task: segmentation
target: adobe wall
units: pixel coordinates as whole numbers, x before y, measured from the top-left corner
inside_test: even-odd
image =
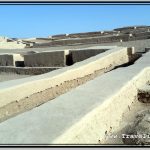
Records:
[[[115,29],[111,31],[105,31],[89,32],[81,33],[65,34],[52,36],[52,41],[43,43],[36,44],[32,47],[41,47],[58,46],[74,45],[87,44],[95,44],[110,43],[117,42],[132,41],[144,39],[149,39],[150,37],[150,27],[148,26],[130,26],[132,27],[127,27]]]
[[[67,38],[67,34],[60,34],[58,35],[52,35],[51,38],[54,39],[62,39]]]
[[[85,49],[81,50],[70,50],[70,55],[71,53],[73,63],[79,62],[89,58],[98,54],[105,52],[107,49]]]
[[[38,44],[38,43],[33,46],[34,48],[38,47],[42,47],[57,46],[73,45],[84,44],[92,44],[107,43],[116,42],[120,42],[120,40],[124,41],[128,41],[129,39],[129,35],[120,35],[118,36],[112,36],[100,37],[96,37],[90,38],[92,37],[87,38],[75,39],[66,39],[62,40],[54,41],[48,43],[44,43]]]
[[[64,67],[66,64],[66,55],[65,51],[52,51],[50,52],[34,53],[35,54],[24,55],[24,62],[25,66],[30,67]]]
[[[16,62],[21,61],[25,60],[24,59],[20,54],[0,54],[0,66],[16,66]]]

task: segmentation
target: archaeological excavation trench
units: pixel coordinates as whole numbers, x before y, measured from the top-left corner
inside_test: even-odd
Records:
[[[27,46],[23,49],[1,49],[0,52],[0,144],[35,144],[50,145],[61,144],[70,145],[74,144],[121,145],[150,145],[150,138],[140,138],[139,135],[150,135],[149,125],[150,105],[150,47],[149,43],[150,31],[150,26],[133,27],[114,29],[113,31],[95,32],[56,35],[46,38],[35,38],[19,40],[24,43],[18,46]],[[18,44],[14,40],[8,44],[16,46]],[[3,39],[6,43],[11,39]]]
[[[0,84],[7,89],[1,91],[1,98],[5,99],[1,105],[1,119],[11,118],[5,121],[0,124],[0,133],[1,131],[0,139],[1,143],[12,143],[19,144],[17,143],[31,144],[36,142],[40,144],[84,144],[88,143],[93,144],[103,144],[107,143],[106,136],[117,133],[129,123],[126,118],[133,120],[136,115],[137,110],[144,108],[143,110],[149,109],[149,105],[140,101],[139,90],[144,92],[145,91],[142,87],[146,86],[150,79],[149,80],[150,75],[149,60],[150,53],[148,52],[142,55],[139,59],[134,62],[134,64],[127,67],[120,67],[106,73],[105,73],[104,69],[101,76],[94,75],[95,70],[101,70],[101,67],[107,68],[111,65],[111,70],[116,64],[119,65],[126,63],[130,60],[129,58],[133,53],[132,49],[122,48],[115,48],[104,53],[95,56],[69,67],[69,70],[66,68],[61,69],[45,74],[37,76],[35,80],[37,84],[35,89],[35,83],[32,77],[24,79],[8,82],[12,85],[6,85],[7,81]],[[14,117],[11,116],[27,110],[39,105],[45,102],[47,103]],[[18,95],[12,93],[20,89],[26,93],[18,93]],[[115,142],[118,144],[123,144],[123,140],[120,141]],[[39,93],[43,96],[35,94],[39,91],[44,91]],[[83,71],[86,68],[90,68],[87,72]],[[68,92],[63,91],[64,87],[65,87]],[[75,89],[71,90],[69,89],[73,87],[77,87]],[[15,138],[11,138],[10,134],[15,136]],[[26,97],[26,100],[23,101],[22,97]],[[25,90],[28,86],[29,91],[25,91]],[[52,102],[48,100],[55,98]],[[53,78],[52,82],[48,82],[52,78]],[[34,133],[28,136],[30,132]],[[8,92],[12,95],[9,97]],[[28,125],[27,129],[24,124]],[[74,76],[70,76],[70,74],[74,74]],[[134,117],[126,117],[130,115]],[[111,60],[108,63],[107,59]],[[29,83],[26,82],[31,79]],[[64,94],[61,95],[62,90]],[[43,99],[47,100],[41,102]],[[17,85],[14,84],[18,81]],[[11,100],[6,102],[7,99]],[[103,67],[101,64],[103,61]],[[93,73],[93,76],[89,75]],[[47,87],[53,87],[50,89]],[[43,97],[48,95],[48,97]],[[41,136],[41,131],[43,136]]]
[[[139,106],[136,110],[143,107],[145,111],[149,106],[146,100],[146,106],[140,100],[147,92],[147,87],[145,88],[150,79],[149,65],[149,60],[148,58],[150,53],[148,52],[142,55],[135,54],[134,48],[118,47],[113,47],[106,51],[89,58],[87,54],[88,59],[81,59],[82,61],[77,60],[73,65],[66,66],[51,72],[29,77],[22,79],[13,80],[0,83],[0,122],[1,120],[0,129],[1,134],[0,136],[0,140],[2,144],[6,143],[9,144],[13,143],[18,144],[18,143],[31,144],[36,142],[40,144],[73,144],[71,143],[82,144],[90,143],[93,144],[104,144],[113,142],[105,138],[109,134],[120,133],[128,122],[125,118],[129,115],[135,117],[136,112],[128,109],[134,107],[135,103],[139,102]],[[122,144],[127,142],[116,140],[112,143]],[[24,124],[32,125],[25,129]],[[30,132],[34,133],[27,138],[29,132]],[[17,129],[26,131],[24,132],[16,131]],[[15,138],[12,139],[10,135],[15,135]],[[32,64],[38,64],[35,60]],[[40,131],[42,131],[42,138],[40,135]],[[3,133],[5,134],[5,138],[3,138]],[[36,124],[36,128],[34,128],[34,124]]]
[[[3,121],[17,114],[28,110],[38,106],[50,100],[55,98],[60,95],[67,92],[72,89],[87,82],[88,81],[93,79],[100,75],[113,69],[117,66],[128,63],[133,60],[132,59],[133,55],[134,56],[132,48],[116,48],[107,52],[102,55],[100,54],[75,65],[69,68],[65,68],[61,70],[54,77],[48,78],[49,73],[42,76],[48,75],[47,76],[46,81],[46,83],[49,79],[47,87],[42,87],[40,81],[41,77],[40,75],[38,80],[36,80],[36,85],[39,81],[39,89],[37,89],[37,85],[35,91],[32,92],[30,91],[35,89],[31,86],[35,84],[34,83],[25,81],[26,86],[22,85],[22,92],[24,88],[26,92],[28,92],[25,87],[27,86],[32,88],[29,92],[24,94],[24,96],[20,95],[16,95],[15,94],[13,98],[12,95],[18,89],[16,85],[12,85],[16,88],[11,87],[13,88],[8,92],[6,88],[7,93],[8,94],[6,94],[2,92],[1,94],[1,98],[5,99],[5,104],[1,105],[0,114],[0,121]],[[88,55],[84,55],[84,58],[89,57],[89,53]],[[83,73],[82,70],[88,71]],[[79,54],[81,55],[82,50]],[[79,56],[78,53],[77,51],[77,56]],[[116,56],[115,59],[112,57]],[[53,84],[54,80],[56,83]],[[79,58],[77,57],[77,58],[79,62]],[[74,60],[77,62],[76,58]],[[21,89],[20,87],[19,85],[19,89]],[[81,59],[83,60],[82,56]],[[14,82],[16,81],[11,81]],[[7,97],[5,96],[8,95]]]

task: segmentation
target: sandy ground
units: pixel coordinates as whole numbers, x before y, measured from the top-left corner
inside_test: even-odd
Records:
[[[0,82],[11,80],[23,78],[31,76],[29,75],[21,75],[12,73],[8,73],[2,72],[0,74]]]
[[[129,125],[130,125],[134,122],[132,121],[135,121],[135,117],[138,113],[142,111],[149,110],[150,108],[150,104],[146,103],[142,103],[136,100],[134,101],[133,101],[132,105],[129,107],[128,108],[122,115],[122,119],[120,123],[121,129],[115,133],[112,134],[112,136],[108,136],[106,142],[105,140],[105,144],[120,145],[124,144],[122,140],[123,134],[126,134],[125,130],[128,129]]]

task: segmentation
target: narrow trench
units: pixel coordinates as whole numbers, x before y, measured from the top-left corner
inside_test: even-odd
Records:
[[[134,58],[132,59],[127,63],[120,65],[117,66],[112,70],[123,67],[127,67],[135,64],[136,61],[142,57],[142,54],[138,53],[136,53]]]
[[[54,87],[49,88],[43,91],[38,92],[31,95],[18,101],[15,101],[8,104],[3,107],[0,108],[0,122],[4,121],[23,112],[30,110],[41,105],[50,100],[52,100],[61,95],[89,81],[103,74],[104,73],[111,71],[120,67],[126,67],[130,65],[133,65],[135,61],[139,59],[141,57],[137,57],[137,58],[133,60],[129,63],[115,67],[111,65],[106,68],[105,68],[98,70],[91,74],[87,75],[83,77],[68,81],[64,81],[66,82],[59,84],[61,85],[57,85]],[[70,59],[69,57],[68,59]],[[71,62],[70,63],[71,65]]]
[[[112,70],[123,67],[127,67],[135,64],[135,62],[143,56],[143,54],[147,53],[148,52],[150,51],[148,50],[144,52],[139,52],[134,54],[133,56],[134,57],[129,59],[131,60],[127,63],[120,65],[117,66]]]

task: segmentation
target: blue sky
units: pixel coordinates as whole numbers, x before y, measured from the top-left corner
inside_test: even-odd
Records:
[[[13,37],[23,38],[30,37],[46,37],[50,35],[65,33],[87,32],[92,31],[110,30],[114,28],[131,25],[150,25],[150,5],[139,5],[141,6],[135,5],[94,5],[4,5],[0,5],[0,35],[4,36]]]

